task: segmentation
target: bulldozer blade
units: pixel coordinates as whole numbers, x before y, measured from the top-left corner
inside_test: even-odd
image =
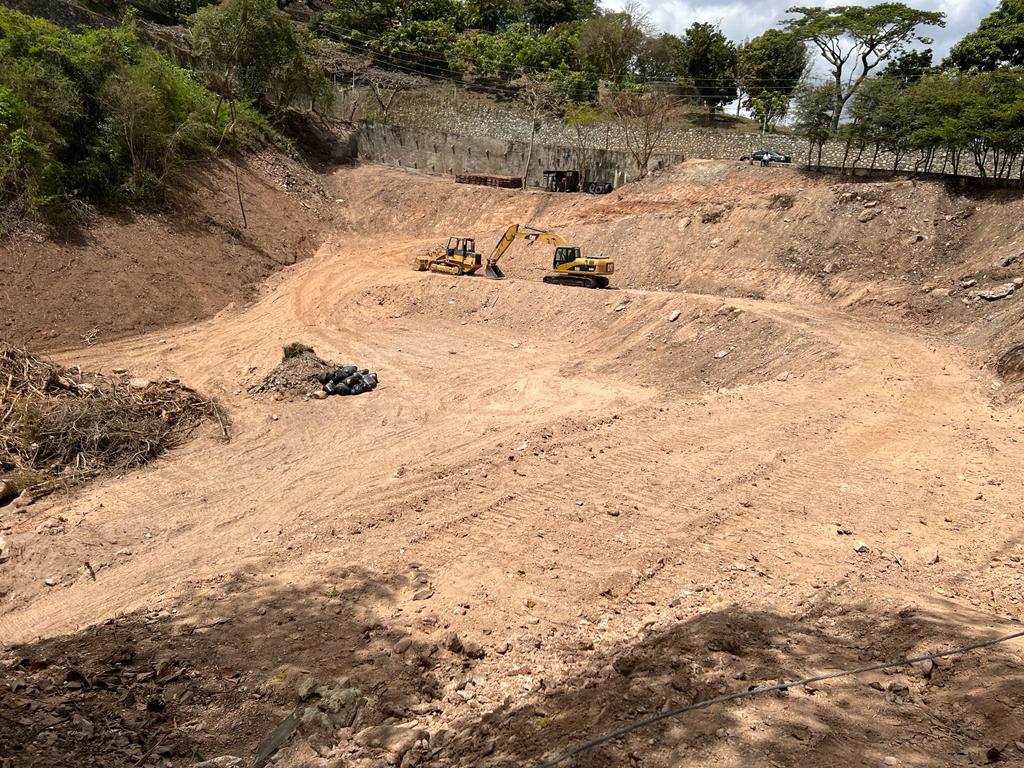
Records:
[[[487,264],[485,270],[485,275],[488,279],[501,280],[506,278],[505,274],[497,264]]]

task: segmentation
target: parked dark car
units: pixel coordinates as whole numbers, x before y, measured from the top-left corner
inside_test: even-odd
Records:
[[[772,151],[764,150],[754,151],[753,155],[744,155],[740,157],[740,161],[749,161],[751,160],[760,162],[766,157],[770,162],[783,163],[792,163],[792,157]]]

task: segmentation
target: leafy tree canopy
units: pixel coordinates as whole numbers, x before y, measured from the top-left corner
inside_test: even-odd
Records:
[[[996,10],[982,21],[977,30],[969,34],[953,47],[946,61],[948,65],[961,70],[991,71],[1004,66],[1024,66],[1024,0],[1002,0]]]
[[[680,73],[689,79],[700,100],[713,112],[735,99],[737,95],[736,66],[736,48],[724,35],[719,28],[707,23],[694,23],[686,32],[683,39]]]
[[[737,50],[737,79],[740,86],[750,97],[757,97],[768,91],[789,96],[796,90],[808,66],[810,57],[806,44],[801,37],[779,29],[771,29],[747,42]]]
[[[831,127],[837,128],[846,104],[874,69],[900,53],[913,41],[929,44],[933,41],[917,31],[920,26],[945,26],[945,15],[940,12],[918,10],[901,3],[889,2],[871,6],[842,5],[825,8],[814,6],[795,6],[786,12],[797,15],[786,22],[786,29],[816,46],[830,66],[834,82],[834,98]]]

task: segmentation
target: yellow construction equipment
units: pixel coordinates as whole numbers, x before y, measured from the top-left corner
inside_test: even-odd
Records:
[[[602,257],[594,258],[584,257],[579,246],[571,246],[557,233],[525,225],[514,224],[510,226],[505,232],[487,261],[485,269],[485,276],[490,279],[504,279],[505,275],[497,263],[514,241],[518,239],[526,240],[530,244],[541,242],[555,246],[552,269],[553,273],[542,278],[545,283],[567,285],[592,288],[606,288],[610,282],[608,276],[614,273],[614,260]]]
[[[414,266],[417,271],[432,271],[445,274],[457,275],[472,274],[479,270],[482,265],[482,257],[475,249],[475,242],[474,238],[456,237],[451,237],[446,246],[441,246],[425,254],[415,257]]]

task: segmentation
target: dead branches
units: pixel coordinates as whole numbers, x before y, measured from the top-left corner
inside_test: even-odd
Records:
[[[614,97],[611,104],[613,113],[623,135],[626,145],[637,166],[638,178],[647,176],[650,159],[664,133],[667,119],[676,103],[675,98],[668,94],[653,92],[621,92]]]
[[[206,420],[217,420],[226,438],[226,422],[217,404],[178,382],[152,382],[120,376],[110,377],[64,368],[22,350],[0,345],[0,480],[18,492],[46,493],[56,488],[110,472],[118,472],[136,468],[190,439]]]

